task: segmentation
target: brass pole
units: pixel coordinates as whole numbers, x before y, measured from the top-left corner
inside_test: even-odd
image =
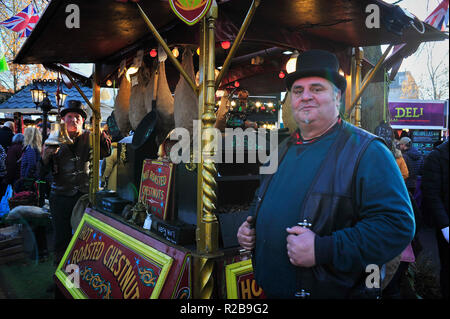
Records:
[[[231,61],[235,54],[245,34],[257,8],[260,4],[261,0],[254,0],[251,5],[251,6],[237,35],[222,67],[218,76],[216,80],[215,89],[217,90],[219,86],[231,63]]]
[[[352,102],[348,111],[348,115],[350,115],[357,102],[360,98],[362,94],[365,90],[370,82],[385,60],[387,56],[391,49],[392,49],[393,45],[391,44],[386,50],[375,66],[367,77],[365,77],[366,81],[362,84],[361,89],[358,88],[356,96]],[[362,56],[361,58],[361,64],[362,62]]]
[[[195,275],[195,298],[204,299],[211,299],[214,289],[214,260],[212,259],[218,251],[218,222],[214,213],[216,200],[216,180],[217,170],[210,152],[206,151],[205,146],[213,142],[207,138],[215,136],[204,136],[203,131],[214,127],[216,118],[214,110],[215,104],[215,42],[214,38],[215,26],[215,21],[218,15],[216,2],[213,0],[213,4],[207,15],[203,20],[201,28],[201,42],[200,58],[202,62],[203,69],[200,73],[203,80],[201,87],[206,90],[200,92],[203,97],[203,111],[201,117],[202,126],[201,145],[202,149],[201,156],[201,164],[197,173],[201,175],[201,198],[202,202],[198,206],[199,210],[197,219],[199,221],[197,232],[197,253],[200,255],[195,258],[194,268],[196,272]]]
[[[198,88],[193,81],[186,72],[182,66],[172,52],[166,43],[152,23],[139,4],[135,2],[142,17],[149,28],[166,53],[168,57],[180,73],[191,87],[197,95],[198,93]]]
[[[92,167],[92,173],[93,175],[92,182],[90,185],[89,196],[91,203],[95,203],[95,195],[99,188],[99,180],[100,146],[100,123],[101,119],[100,104],[100,88],[98,74],[99,66],[95,64],[93,79],[93,105],[92,126],[92,133],[91,131],[93,145],[92,146],[93,150]]]

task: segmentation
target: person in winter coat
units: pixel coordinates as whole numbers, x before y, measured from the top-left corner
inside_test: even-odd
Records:
[[[3,148],[6,153],[8,149],[12,142],[12,137],[13,139],[15,127],[14,122],[10,121],[6,121],[3,126],[0,127],[0,144]]]
[[[339,115],[341,96],[345,93],[346,81],[339,73],[339,62],[335,54],[320,50],[310,50],[301,53],[296,62],[296,71],[286,76],[286,86],[291,96],[292,115],[298,126],[297,130],[279,145],[276,171],[269,174],[260,174],[260,187],[256,192],[247,220],[238,228],[237,239],[242,248],[251,251],[255,280],[267,298],[331,299],[358,298],[378,298],[380,294],[379,285],[367,285],[367,266],[373,264],[375,270],[401,253],[411,241],[415,232],[415,221],[408,193],[399,169],[390,150],[380,138],[345,121]]]
[[[429,153],[425,160],[423,171],[422,183],[421,185],[423,197],[424,212],[432,215],[436,233],[441,265],[440,281],[443,298],[448,299],[448,294],[449,278],[448,274],[450,265],[449,264],[449,141],[447,140]]]
[[[412,246],[410,243],[400,255],[400,262],[392,278],[388,284],[385,288],[382,293],[383,299],[401,299],[400,287],[400,283],[406,272],[409,266],[409,263],[415,262],[415,258]],[[409,177],[409,173],[407,165],[403,157],[399,147],[399,141],[395,140],[393,144],[393,154],[399,167],[401,173],[404,180],[406,181]],[[397,260],[398,257],[394,259]]]
[[[6,160],[6,166],[7,174],[5,180],[6,185],[14,185],[16,181],[20,178],[21,160],[24,148],[23,144],[24,140],[24,136],[22,133],[18,133],[13,136],[12,143],[8,150]]]
[[[49,145],[45,145],[42,153],[41,166],[41,172],[42,176],[47,176],[50,172],[53,177],[51,188],[49,201],[50,211],[54,225],[54,247],[55,263],[59,262],[64,255],[66,249],[72,237],[72,233],[71,218],[73,209],[81,196],[89,192],[89,165],[90,157],[89,142],[91,131],[82,129],[87,116],[84,105],[79,100],[66,100],[65,104],[60,113],[61,117],[65,124],[69,137],[73,140],[73,144],[62,144],[56,147]],[[110,156],[110,151],[111,143],[108,137],[103,132],[100,136],[100,158]]]
[[[112,148],[112,150],[111,155],[107,157],[104,159],[105,163],[105,169],[101,177],[101,181],[103,182],[106,189],[116,191],[117,187],[117,167],[118,163],[117,148],[117,143],[115,142],[111,144]]]
[[[22,157],[20,174],[22,183],[19,183],[16,188],[19,191],[36,191],[34,187],[35,181],[39,179],[38,164],[41,160],[42,136],[38,128],[32,127],[27,127],[24,132],[24,149]],[[35,235],[38,252],[40,261],[44,261],[48,259],[48,252],[45,226],[37,225],[32,227]]]
[[[33,191],[33,186],[34,182],[38,179],[38,163],[41,157],[40,155],[42,146],[42,138],[41,134],[37,128],[33,127],[27,127],[24,132],[24,149],[21,162],[20,177],[20,183],[17,183],[15,191],[18,192],[27,190],[28,191]]]
[[[399,142],[399,146],[408,167],[409,175],[408,179],[406,181],[406,185],[408,189],[414,196],[418,177],[422,174],[423,161],[423,157],[421,153],[417,149],[412,146],[412,142],[410,138],[405,136],[401,138]]]
[[[400,142],[396,141],[394,143],[393,153],[396,160],[398,166],[399,166],[402,176],[405,181],[408,179],[409,175],[409,171],[405,160],[399,148],[399,143]]]

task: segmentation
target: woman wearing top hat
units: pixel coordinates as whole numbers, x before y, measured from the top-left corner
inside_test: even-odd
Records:
[[[285,139],[279,146],[278,169],[273,175],[261,175],[260,187],[255,194],[256,200],[250,215],[238,230],[238,241],[243,248],[253,251],[254,274],[257,282],[268,298],[300,298],[323,299],[356,298],[376,298],[380,296],[380,277],[382,265],[401,253],[414,237],[415,225],[410,200],[399,169],[390,151],[381,139],[342,120],[339,115],[340,99],[346,88],[346,79],[338,73],[339,64],[335,54],[320,50],[311,50],[302,53],[297,60],[297,70],[287,76],[286,83],[291,99],[292,112],[298,128],[289,139]]]
[[[83,125],[87,117],[83,104],[79,101],[75,100],[67,100],[60,112],[61,118],[64,122],[69,136],[74,144],[62,144],[58,146],[44,146],[42,158],[42,167],[47,172],[51,172],[53,179],[51,186],[50,197],[49,201],[50,205],[50,210],[55,229],[55,262],[59,262],[63,255],[69,243],[72,236],[72,232],[70,220],[73,208],[80,197],[89,192],[89,136],[91,132],[87,130],[83,130]],[[111,143],[103,133],[100,137],[100,155],[102,158],[109,155]]]

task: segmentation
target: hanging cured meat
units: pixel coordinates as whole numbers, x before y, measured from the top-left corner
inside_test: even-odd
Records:
[[[174,118],[174,98],[171,92],[167,81],[165,69],[165,62],[163,61],[159,63],[157,77],[157,81],[156,94],[153,98],[156,102],[156,109],[158,113],[159,117],[160,123],[159,127],[161,131],[157,142],[160,144],[165,138],[168,133],[175,127]]]
[[[226,115],[229,110],[230,105],[229,104],[228,93],[225,89],[224,94],[221,98],[219,107],[216,113],[216,119],[215,128],[219,129],[221,132],[225,131],[226,125]]]
[[[198,99],[196,94],[182,75],[180,78],[174,92],[174,115],[175,127],[181,127],[186,129],[189,131],[191,138],[193,135],[193,120],[198,119]],[[193,61],[193,55],[190,49],[186,48],[183,53],[182,62],[182,66],[193,82],[195,75]]]
[[[293,133],[297,128],[297,124],[294,119],[293,117],[291,103],[291,95],[289,91],[285,97],[284,102],[282,106],[282,118],[284,126],[284,127],[289,129],[289,133]]]
[[[150,80],[150,71],[146,66],[142,66],[132,79],[129,111],[129,119],[132,129],[135,130],[141,121],[145,116],[148,113],[146,108],[145,101],[146,88]],[[136,81],[136,83],[133,82]]]
[[[158,68],[156,64],[156,66],[152,68],[155,69],[151,72],[151,76],[144,89],[144,105],[147,113],[151,112],[153,108],[153,104],[157,102],[153,99],[154,94],[156,97],[156,92],[155,88],[157,87],[158,73]]]
[[[131,84],[129,80],[128,80],[126,76],[122,76],[122,80],[121,80],[117,96],[114,105],[114,116],[118,127],[123,136],[128,136],[131,129],[129,118],[129,111],[131,88]]]

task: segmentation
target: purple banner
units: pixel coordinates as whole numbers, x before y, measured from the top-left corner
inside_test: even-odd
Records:
[[[426,101],[409,101],[389,102],[389,109],[391,117],[390,125],[400,126],[404,128],[419,126],[427,127],[446,128],[446,118],[445,101],[434,102]]]

